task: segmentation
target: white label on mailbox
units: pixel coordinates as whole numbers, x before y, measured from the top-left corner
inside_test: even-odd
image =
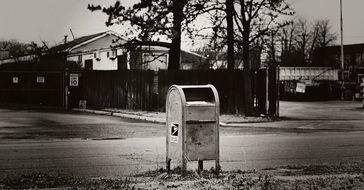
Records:
[[[170,142],[178,143],[178,128],[179,124],[177,123],[172,123],[171,126]]]
[[[13,77],[13,83],[16,84],[19,82],[19,81],[18,77]]]

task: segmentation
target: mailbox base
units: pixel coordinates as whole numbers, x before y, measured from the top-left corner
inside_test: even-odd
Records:
[[[203,160],[199,160],[198,163],[198,173],[202,173],[200,172],[203,171]]]
[[[203,165],[203,161],[205,160],[198,160],[197,162],[198,164],[197,171],[199,175],[203,170],[204,166]],[[171,170],[171,163],[172,159],[168,158],[167,157],[166,164],[166,169],[168,174],[170,174]],[[215,174],[218,175],[220,171],[220,169],[219,160],[217,160],[219,159],[215,160]],[[185,173],[187,170],[187,162],[188,161],[184,160],[183,159],[181,167],[182,173]]]

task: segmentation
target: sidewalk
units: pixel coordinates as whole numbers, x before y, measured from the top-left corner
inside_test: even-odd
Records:
[[[120,109],[110,108],[99,110],[88,109],[74,108],[74,111],[90,113],[102,115],[105,115],[121,117],[131,119],[146,121],[165,124],[166,120],[166,116],[164,112],[139,111],[133,110],[126,110]],[[254,123],[269,122],[273,120],[265,117],[247,117],[243,115],[233,114],[222,114],[224,115],[220,115],[220,126],[227,127],[232,126],[230,127],[237,126],[238,124],[247,123]]]

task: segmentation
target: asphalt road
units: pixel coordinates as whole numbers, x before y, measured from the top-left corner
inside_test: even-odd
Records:
[[[23,173],[35,171],[49,172],[79,176],[124,176],[134,174],[151,169],[158,169],[165,166],[165,137],[156,137],[154,138],[130,138],[122,140],[81,140],[41,142],[38,141],[19,143],[0,144],[0,175]],[[221,136],[221,165],[223,170],[250,169],[256,168],[261,169],[279,166],[309,164],[338,163],[344,161],[355,161],[364,160],[364,133],[337,133],[333,134],[325,133],[308,134],[275,134],[255,135]],[[189,169],[197,169],[197,162],[189,162]],[[214,163],[210,161],[204,163],[207,170],[212,167]]]
[[[163,125],[159,124],[149,123],[133,120],[115,117],[89,114],[83,114],[75,112],[66,112],[29,110],[3,109],[0,108],[0,141],[7,141],[11,140],[15,141],[22,140],[41,140],[64,139],[121,139],[133,137],[146,137],[163,136],[164,134]]]
[[[164,166],[165,154],[165,131],[163,125],[130,120],[115,117],[74,113],[32,111],[8,109],[0,109],[0,175],[15,174],[27,172],[41,171],[70,174],[81,176],[123,176],[137,173],[151,169],[157,169]],[[343,161],[353,161],[364,160],[364,112],[358,103],[332,102],[298,103],[294,102],[281,102],[281,114],[287,119],[279,122],[242,124],[237,127],[221,128],[220,147],[221,166],[223,170],[262,168],[266,168],[285,165],[335,163]],[[207,162],[204,167],[208,169],[213,166],[213,162]],[[188,163],[191,169],[196,168],[197,163]]]

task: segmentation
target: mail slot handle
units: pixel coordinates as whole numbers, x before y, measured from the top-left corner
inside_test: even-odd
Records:
[[[216,123],[216,120],[188,120],[187,119],[186,124],[203,124],[212,123]]]
[[[192,102],[196,101],[203,102],[215,102],[215,99],[214,94],[211,88],[203,87],[201,88],[182,88],[182,89],[184,93],[186,98],[186,102]]]

